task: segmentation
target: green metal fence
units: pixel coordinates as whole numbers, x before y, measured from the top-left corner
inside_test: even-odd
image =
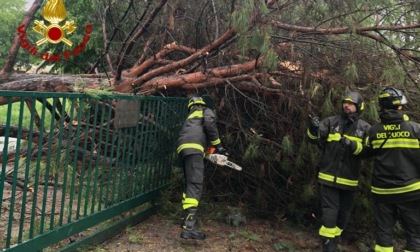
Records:
[[[177,134],[186,116],[186,99],[178,98],[144,97],[123,95],[103,96],[94,96],[85,94],[16,92],[0,91],[0,147],[1,164],[0,179],[0,251],[38,251],[50,249],[60,243],[60,251],[72,251],[83,245],[104,240],[128,225],[139,222],[154,212],[155,208],[154,201],[162,188],[169,183],[171,168],[176,156],[174,150]],[[137,210],[127,218],[111,223],[103,224],[133,209]],[[81,234],[86,238],[76,239]]]

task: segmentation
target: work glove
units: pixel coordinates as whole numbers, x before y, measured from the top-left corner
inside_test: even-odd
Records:
[[[319,117],[315,116],[309,116],[309,130],[312,135],[316,135],[318,134],[318,130],[320,122]]]
[[[215,153],[217,154],[221,154],[227,156],[229,156],[229,154],[227,150],[228,149],[225,149],[222,145],[218,144],[220,145],[215,146]]]
[[[351,140],[350,139],[343,136],[342,138],[341,136],[340,143],[341,143],[343,147],[347,148],[352,152],[354,152],[355,151],[357,147],[357,143],[355,141]]]

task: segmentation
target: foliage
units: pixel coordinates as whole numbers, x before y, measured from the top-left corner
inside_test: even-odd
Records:
[[[98,89],[87,88],[85,83],[81,80],[78,80],[72,85],[71,90],[77,93],[84,93],[91,97],[95,99],[99,99],[102,97],[100,96],[112,95],[112,87],[106,84],[106,82],[101,83],[101,87]]]
[[[14,1],[11,5],[9,0],[0,0],[0,23],[2,24],[0,27],[0,66],[3,66],[8,55],[10,46],[11,46],[14,37],[17,32],[17,28],[18,28],[24,15],[24,10],[25,0],[18,0]],[[24,63],[23,61],[19,61],[17,68]]]
[[[276,242],[273,246],[275,251],[287,251],[291,252],[296,251],[296,250],[293,245],[288,241],[280,240],[282,241]]]
[[[333,101],[331,100],[334,98],[334,94],[335,90],[333,89],[331,89],[328,93],[326,97],[325,98],[324,102],[322,106],[322,111],[323,115],[333,115],[336,109],[336,106],[335,106]]]
[[[263,64],[249,72],[243,73],[238,70],[238,76],[251,78],[234,83],[232,79],[223,79],[223,87],[207,84],[189,89],[160,90],[156,95],[171,96],[209,95],[214,98],[223,144],[232,150],[231,159],[245,167],[241,173],[213,167],[206,169],[206,189],[209,195],[205,200],[217,199],[245,206],[252,212],[266,216],[270,213],[293,215],[302,222],[315,222],[311,216],[316,210],[316,173],[319,151],[315,146],[309,145],[305,138],[308,115],[316,115],[323,118],[341,112],[341,97],[350,90],[361,92],[367,104],[363,117],[372,122],[378,119],[377,94],[385,86],[394,85],[404,90],[410,101],[413,119],[420,119],[418,104],[414,102],[419,94],[419,28],[396,29],[396,27],[418,23],[420,15],[418,1],[376,0],[362,1],[338,0],[308,1],[266,1],[254,0],[232,1],[209,0],[192,2],[187,0],[170,0],[146,29],[145,21],[160,1],[81,1],[65,2],[68,13],[67,20],[75,20],[79,29],[68,37],[74,42],[73,49],[82,39],[84,26],[92,23],[93,30],[90,40],[82,53],[68,61],[54,62],[54,70],[63,73],[83,73],[95,66],[97,71],[112,73],[139,65],[149,59],[154,59],[165,45],[175,43],[190,50],[176,50],[132,78],[143,76],[146,72],[155,70],[166,64],[177,63],[191,56],[191,51],[196,51],[210,44],[229,28],[235,30],[235,36],[222,46],[211,52],[207,58],[181,69],[177,68],[162,75],[182,76],[181,70],[190,73],[197,72],[208,73],[212,67],[227,67],[244,62],[264,58]],[[168,204],[179,200],[183,175],[179,168],[173,175],[176,183],[164,198]],[[40,52],[61,52],[70,48],[62,44],[45,44],[40,47]],[[83,84],[76,82],[73,91],[90,93]],[[32,30],[28,37],[35,42],[38,36]],[[141,30],[144,34],[136,39],[132,36]],[[131,41],[132,50],[124,54]],[[44,63],[39,59],[33,59],[35,64]],[[39,11],[35,19],[42,20]],[[170,204],[165,210],[174,210]],[[18,62],[25,62],[21,55]],[[105,84],[102,90],[109,91]]]
[[[248,31],[250,22],[251,15],[253,10],[253,0],[246,0],[241,3],[241,8],[237,9],[232,15],[232,25],[236,30],[239,34],[244,34]]]
[[[346,71],[344,75],[344,79],[351,83],[353,83],[357,81],[359,77],[358,76],[358,72],[356,64],[350,63],[346,66]]]
[[[288,136],[284,136],[286,137],[283,137],[282,144],[282,148],[285,155],[292,155],[293,153],[293,143]]]
[[[34,57],[34,64],[44,67],[52,66],[52,72],[71,73],[82,73],[90,66],[89,62],[92,62],[99,55],[102,48],[103,40],[101,33],[102,27],[100,26],[99,17],[102,14],[98,12],[99,8],[99,3],[95,1],[70,1],[64,3],[67,14],[66,19],[62,21],[61,26],[67,21],[74,21],[76,29],[73,33],[64,35],[74,44],[70,46],[64,43],[52,44],[54,43],[44,43],[39,46],[38,57]],[[92,31],[84,48],[77,54],[76,48],[81,44],[86,33],[87,27],[88,25],[92,25]],[[45,19],[42,15],[42,11],[47,1],[44,2],[34,19],[41,21]],[[41,59],[41,55],[46,55],[48,52],[48,56],[55,55],[59,55],[60,59],[58,60],[49,60]],[[34,42],[35,41],[39,40],[41,35],[38,34],[31,29],[28,29],[28,33],[32,36]],[[67,59],[64,53],[66,50],[68,54]],[[44,22],[48,25],[48,20]]]
[[[261,241],[261,239],[258,235],[251,231],[247,230],[244,230],[238,233],[246,239],[251,240],[257,242]]]

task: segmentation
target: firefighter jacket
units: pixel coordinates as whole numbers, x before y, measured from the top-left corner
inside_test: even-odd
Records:
[[[215,116],[212,110],[206,107],[198,105],[194,105],[191,109],[189,114],[187,118],[182,127],[177,143],[177,152],[180,156],[182,160],[182,158],[187,155],[196,154],[203,154],[204,156],[205,149],[211,145],[215,146],[221,143],[219,137],[219,133],[216,125],[216,121]]]
[[[363,152],[364,146],[363,142],[367,135],[370,128],[370,124],[358,118],[358,116],[355,112],[353,118],[348,115],[339,115],[326,118],[320,122],[318,132],[312,132],[308,129],[307,133],[310,142],[318,145],[322,151],[321,159],[318,168],[318,182],[330,186],[347,190],[356,190],[358,184],[359,172],[361,165],[361,156]],[[342,145],[340,141],[343,136],[353,141],[355,148],[351,148]]]
[[[420,148],[419,144],[420,138],[420,124],[410,121],[408,117],[402,111],[394,110],[386,110],[380,114],[381,122],[373,125],[368,138],[366,139],[368,148],[368,154],[374,156],[371,192],[374,197],[388,203],[398,203],[420,199]]]

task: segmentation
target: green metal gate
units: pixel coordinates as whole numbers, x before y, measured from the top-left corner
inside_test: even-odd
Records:
[[[166,186],[170,180],[171,168],[175,159],[175,141],[180,128],[186,116],[186,99],[182,98],[143,97],[126,95],[94,96],[85,94],[16,92],[0,91],[0,152],[1,160],[0,183],[0,251],[39,251],[61,242],[61,251],[72,251],[81,245],[99,242],[113,235],[128,225],[139,222],[154,212],[155,208],[154,202],[160,190]],[[134,210],[135,214],[111,224],[104,225],[108,220]],[[85,235],[85,239],[70,239],[81,232]],[[68,238],[75,242],[63,242]]]

